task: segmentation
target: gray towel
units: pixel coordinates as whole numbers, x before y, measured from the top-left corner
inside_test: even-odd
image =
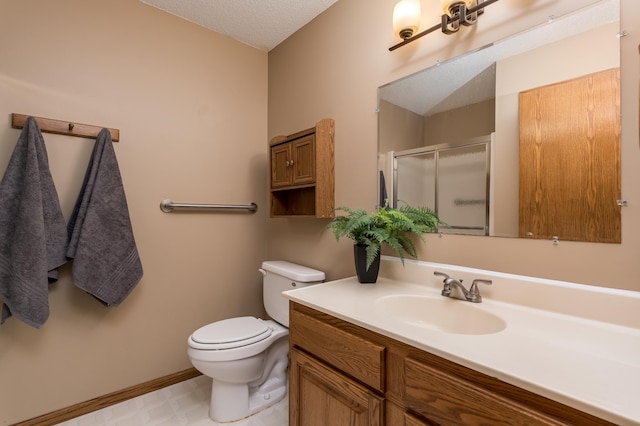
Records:
[[[73,259],[72,274],[73,283],[108,306],[117,306],[126,298],[142,278],[143,272],[130,221],[126,198],[110,133],[107,129],[102,129],[98,135],[82,187],[67,228],[69,237],[68,257]]]
[[[42,135],[34,118],[29,117],[26,121],[0,185],[0,296],[1,308],[0,325],[11,315],[36,328],[40,328],[49,317],[48,290],[49,284],[57,279],[57,268],[67,261],[65,255],[67,239],[65,221],[62,214],[56,189],[49,170],[47,153]]]

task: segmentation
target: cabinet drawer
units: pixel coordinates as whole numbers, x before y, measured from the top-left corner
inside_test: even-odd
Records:
[[[558,425],[565,424],[553,418],[544,415],[505,397],[479,387],[458,377],[447,374],[408,357],[404,362],[405,388],[405,401],[406,407],[432,421],[444,424],[484,425],[488,424],[509,426]]]
[[[384,392],[384,377],[385,347],[362,338],[342,329],[333,326],[296,310],[292,309],[290,315],[290,343],[312,354],[323,361],[376,390]]]

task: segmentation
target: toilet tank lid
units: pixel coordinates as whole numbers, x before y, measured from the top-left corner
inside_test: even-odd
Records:
[[[285,277],[300,282],[315,282],[322,281],[326,278],[324,272],[307,267],[285,261],[264,261],[262,264],[262,269]]]

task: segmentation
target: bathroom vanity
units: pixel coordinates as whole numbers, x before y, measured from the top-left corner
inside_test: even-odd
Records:
[[[404,269],[397,259],[384,257],[380,277],[376,284],[364,285],[351,278],[285,292],[290,301],[290,425],[356,424],[361,425],[425,425],[442,424],[553,425],[568,424],[591,425],[640,425],[640,375],[640,294],[627,292],[423,262],[407,262]],[[437,270],[470,283],[474,279],[493,279],[493,286],[481,288],[483,302],[478,304],[441,297],[442,279],[432,274]]]

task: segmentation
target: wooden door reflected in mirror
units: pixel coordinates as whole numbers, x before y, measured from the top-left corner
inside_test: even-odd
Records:
[[[520,152],[520,212],[519,234],[520,238],[549,239],[556,237],[561,240],[612,243],[621,243],[621,216],[618,202],[621,192],[620,159],[620,72],[617,68],[591,74],[563,82],[529,90],[521,93],[519,98]]]

